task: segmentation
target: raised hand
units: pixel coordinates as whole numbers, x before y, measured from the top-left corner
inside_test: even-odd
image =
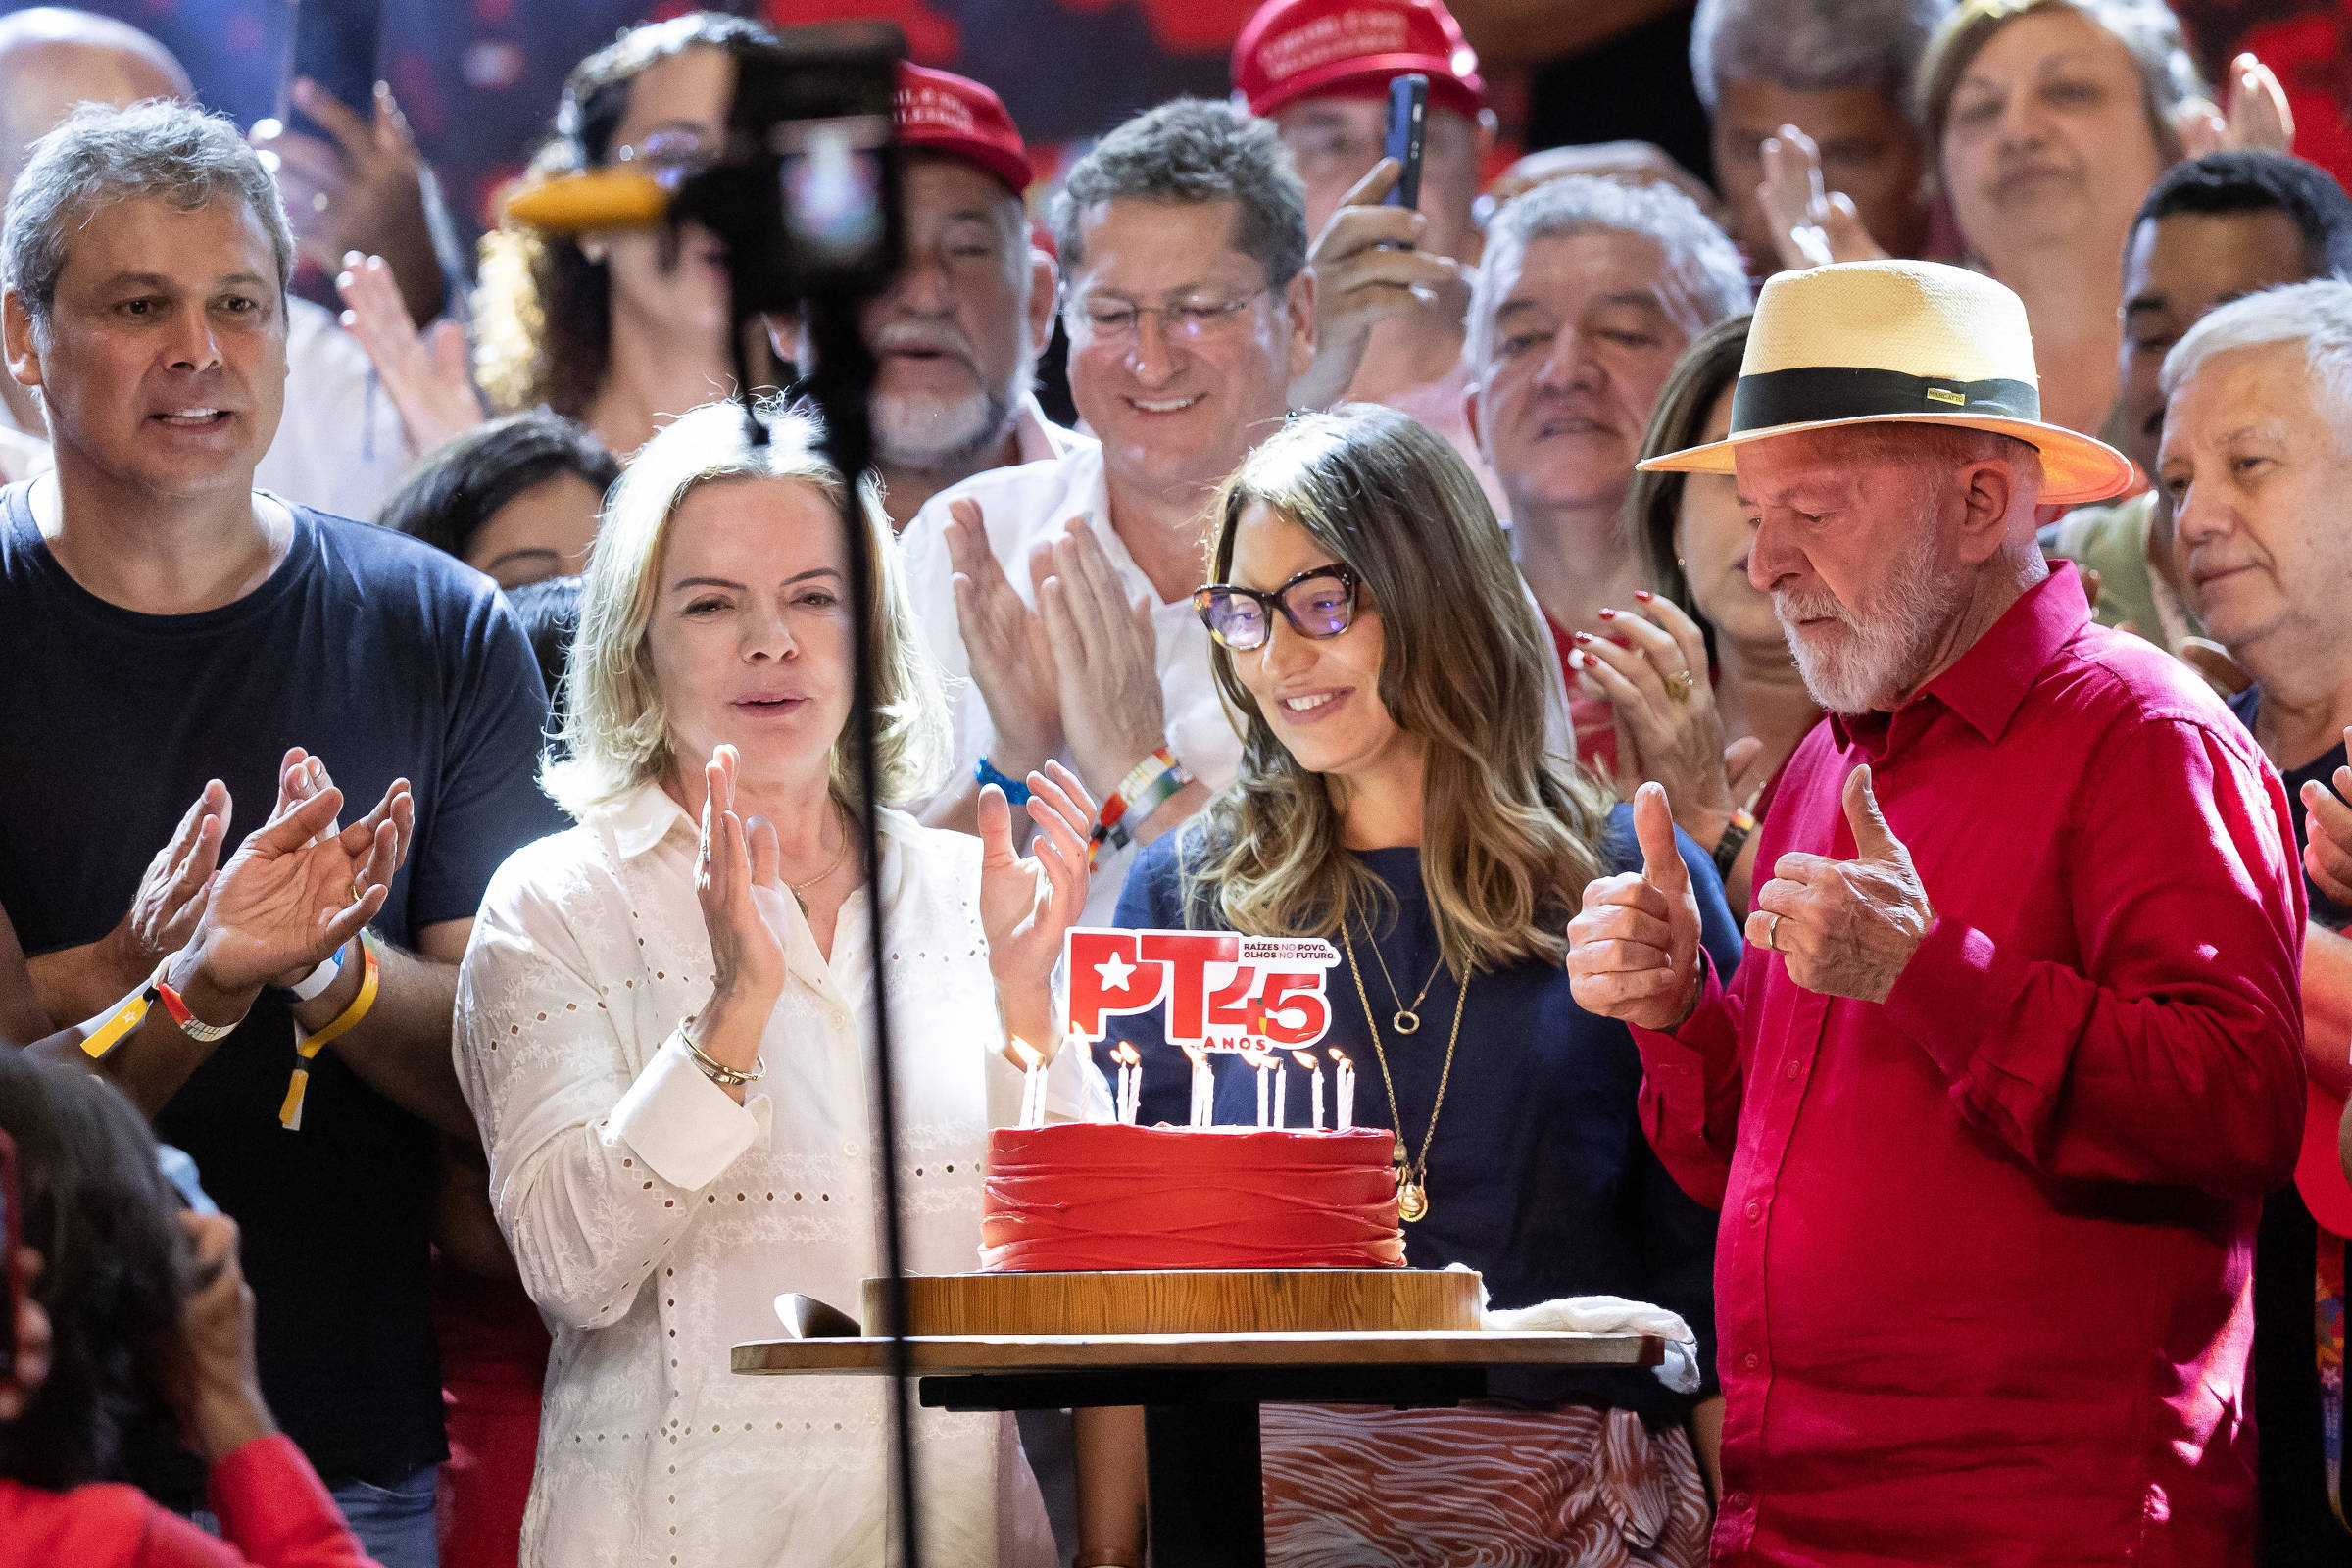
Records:
[[[351,251],[387,257],[412,320],[422,325],[441,313],[444,278],[433,245],[427,207],[428,170],[387,83],[374,84],[370,118],[365,119],[307,77],[292,83],[293,103],[328,132],[331,142],[290,131],[273,120],[255,125],[251,141],[272,161],[301,252],[330,274]]]
[[[1654,783],[1642,785],[1634,799],[1634,821],[1642,856],[1642,870],[1593,880],[1586,886],[1581,911],[1568,923],[1568,968],[1574,1000],[1587,1011],[1663,1033],[1681,1026],[1695,1006],[1698,994],[1700,918],[1696,897],[1678,848],[1667,791]]]
[[[1056,677],[1059,705],[1069,748],[1079,775],[1098,791],[1108,792],[1138,764],[1165,744],[1164,704],[1157,671],[1156,645],[1149,597],[1130,603],[1114,568],[1086,521],[1073,519],[1053,550],[1054,574],[1038,584],[1038,594]]]
[[[1891,833],[1876,801],[1868,765],[1859,765],[1849,775],[1842,795],[1845,813],[1856,842],[1856,859],[1840,861],[1799,852],[1782,856],[1772,877],[1757,893],[1744,929],[1748,943],[1782,953],[1791,980],[1814,993],[1884,1003],[1936,917],[1906,847]]]
[[[756,817],[747,821],[734,810],[734,786],[739,758],[734,746],[717,746],[705,770],[706,789],[696,888],[711,946],[714,975],[710,1001],[692,1023],[698,1048],[729,1068],[749,1071],[758,1059],[759,1041],[785,984],[787,965],[781,938],[764,917],[752,892],[762,887],[784,897],[779,842],[772,823]],[[740,1099],[740,1086],[729,1090]]]
[[[2302,858],[2304,869],[2320,892],[2340,905],[2352,906],[2352,808],[2345,802],[2352,799],[2352,767],[2338,767],[2332,778],[2333,791],[2316,779],[2305,782],[2299,797],[2306,810],[2306,847]],[[2345,729],[2345,744],[2352,747],[2352,728]]]
[[[128,911],[103,941],[120,990],[144,982],[166,956],[184,947],[204,913],[231,811],[231,797],[221,780],[210,780],[142,876]]]
[[[392,817],[409,810],[406,780],[394,784],[382,815],[320,837],[340,809],[342,794],[330,786],[301,800],[248,838],[219,873],[209,903],[185,952],[193,958],[193,979],[225,999],[250,999],[266,982],[310,971],[353,938],[383,907],[402,836]]]
[[[1035,986],[1041,995],[1061,953],[1063,937],[1083,909],[1088,892],[1088,836],[1099,806],[1076,775],[1055,760],[1026,778],[1032,793],[1026,812],[1041,831],[1032,837],[1030,858],[1017,858],[1013,844],[1010,807],[1003,791],[993,783],[979,792],[978,822],[983,851],[980,907],[992,967],[1001,991]]]
[[[1467,304],[1468,279],[1458,261],[1417,250],[1427,220],[1415,209],[1381,205],[1402,172],[1398,162],[1385,157],[1345,197],[1312,246],[1307,266],[1316,282],[1316,354],[1309,370],[1291,385],[1291,407],[1322,410],[1340,401],[1354,378],[1374,330],[1382,321],[1409,314],[1426,303],[1443,301],[1457,318]]]
[[[1600,617],[1633,645],[1625,648],[1605,637],[1578,634],[1571,670],[1584,694],[1609,700],[1632,747],[1620,746],[1620,792],[1629,796],[1644,780],[1663,784],[1675,808],[1675,822],[1701,847],[1712,848],[1756,784],[1762,745],[1751,740],[1728,743],[1713,695],[1703,633],[1688,614],[1663,597],[1642,592],[1637,599],[1647,615],[1603,608]]]
[[[345,308],[339,321],[364,347],[402,420],[413,451],[422,457],[489,417],[472,379],[469,348],[463,324],[445,318],[419,333],[385,259],[353,251],[347,254],[334,283]]]
[[[1886,259],[1886,254],[1869,233],[1845,193],[1826,190],[1817,145],[1795,125],[1783,125],[1776,136],[1766,137],[1760,148],[1765,176],[1758,186],[1758,199],[1769,221],[1781,268],[1798,270],[1837,263]]]
[[[253,1439],[270,1435],[277,1429],[260,1390],[254,1340],[255,1297],[240,1270],[236,1223],[225,1215],[182,1213],[178,1219],[187,1238],[194,1288],[182,1305],[178,1336],[159,1372],[164,1394],[180,1420],[182,1436],[190,1447],[216,1462]]]
[[[2223,106],[2201,97],[2190,99],[2175,116],[2175,125],[2187,159],[2219,151],[2242,149],[2268,151],[2285,155],[2292,153],[2295,126],[2291,108],[2277,75],[2251,53],[2240,53],[2230,63],[2226,74]]]
[[[943,531],[954,568],[953,583],[958,625],[973,681],[986,706],[994,734],[989,753],[992,763],[1015,778],[1044,763],[1062,744],[1060,701],[1052,649],[1041,614],[1021,599],[989,547],[982,509],[974,501],[952,502],[949,522]]]

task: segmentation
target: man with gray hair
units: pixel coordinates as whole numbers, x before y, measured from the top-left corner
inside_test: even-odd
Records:
[[[1210,677],[1208,640],[1189,602],[1206,574],[1204,510],[1218,483],[1287,416],[1289,384],[1313,361],[1315,314],[1299,179],[1271,123],[1220,103],[1182,99],[1151,110],[1110,132],[1069,173],[1053,215],[1066,288],[1069,385],[1078,411],[1099,440],[1054,460],[987,472],[935,496],[902,537],[913,606],[945,671],[970,680],[956,717],[958,780],[929,808],[933,822],[969,827],[979,788],[994,781],[1020,803],[1027,774],[1052,756],[1065,760],[1099,798],[1136,802],[1096,863],[1088,915],[1105,924],[1133,849],[1181,823],[1237,771],[1241,748]]]
[[[1757,272],[1777,270],[1786,237],[1761,198],[1768,143],[1798,137],[1812,150],[1833,210],[1826,220],[1855,225],[1895,257],[1924,256],[1930,239],[1930,159],[1911,108],[1911,78],[1935,29],[1955,0],[1700,0],[1691,24],[1690,56],[1694,84],[1708,114],[1717,185],[1730,212],[1731,232]]]
[[[0,900],[24,941],[43,1007],[61,1024],[110,1013],[126,994],[166,998],[184,1037],[169,1049],[135,1034],[95,1061],[196,1161],[207,1190],[237,1222],[259,1312],[258,1373],[270,1402],[335,1494],[372,1556],[389,1568],[434,1561],[434,1467],[446,1455],[430,1308],[429,1256],[440,1136],[477,1137],[455,1079],[449,1042],[457,970],[483,889],[507,853],[562,824],[533,782],[547,704],[526,638],[492,583],[417,541],[255,491],[254,467],[278,431],[287,376],[287,294],[295,248],[272,177],[229,122],[172,101],[118,110],[87,104],[36,143],[8,199],[0,261],[8,372],[43,394],[56,467],[0,497]],[[338,786],[346,803],[377,803],[370,830],[408,857],[369,934],[310,974],[287,974],[243,1017],[208,1015],[202,997],[159,992],[222,857],[243,854],[228,826],[258,828],[295,801]]]
[[[2196,321],[2166,357],[2159,379],[2166,400],[2156,476],[2172,502],[2175,562],[2207,630],[2255,681],[2228,702],[2306,809],[2292,813],[2299,860],[2313,814],[2339,808],[2327,786],[2346,763],[2345,726],[2352,723],[2352,533],[2343,526],[2343,498],[2352,494],[2352,283],[2327,279],[2269,289],[2219,307]],[[2255,1252],[2254,1385],[2265,1483],[2262,1538],[2266,1563],[2320,1564],[2352,1561],[2352,1542],[2339,1522],[2340,1485],[2326,1472],[2328,1365],[2342,1345],[2314,1331],[2313,1297],[2341,1296],[2352,1203],[2335,1148],[2352,1073],[2344,1043],[2352,1026],[2352,906],[2309,879],[2301,975],[2310,1087],[2298,1181],[2267,1199]]]
[[[1472,377],[1464,400],[1471,426],[1507,498],[1513,552],[1568,665],[1577,633],[1605,634],[1604,609],[1630,605],[1642,582],[1638,555],[1618,524],[1653,404],[1685,346],[1707,326],[1749,308],[1750,292],[1736,249],[1688,197],[1673,189],[1578,176],[1543,184],[1508,203],[1491,223],[1471,301],[1465,354]],[[1610,704],[1596,699],[1571,699],[1578,756],[1610,773],[1617,763]]]

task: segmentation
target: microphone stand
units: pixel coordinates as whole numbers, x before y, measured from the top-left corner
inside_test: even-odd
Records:
[[[867,930],[873,980],[872,1078],[874,1130],[879,1162],[883,1267],[883,1329],[888,1338],[889,1421],[900,1559],[905,1568],[919,1568],[922,1563],[912,1425],[907,1396],[911,1371],[906,1336],[906,1304],[890,1000],[883,970],[886,927],[880,882],[874,676],[869,656],[875,631],[872,605],[880,564],[873,557],[874,536],[861,509],[858,485],[874,457],[868,398],[879,367],[863,336],[855,300],[819,297],[802,302],[802,320],[815,354],[815,370],[798,385],[820,409],[826,455],[844,482],[838,511],[846,541],[854,657],[853,734],[858,783],[858,824],[868,878]],[[737,387],[755,449],[767,445],[769,431],[757,414],[747,338],[760,318],[740,313],[732,336]]]

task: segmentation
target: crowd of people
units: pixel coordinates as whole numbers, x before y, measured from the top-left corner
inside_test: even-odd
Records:
[[[1262,1421],[1268,1560],[1289,1564],[2352,1564],[2342,1459],[2352,1073],[2352,538],[2327,520],[2352,485],[2352,196],[2294,152],[2286,94],[2250,55],[2208,85],[2162,0],[1700,0],[1690,56],[1720,189],[1636,142],[1503,156],[1476,56],[1442,0],[1265,0],[1235,44],[1231,100],[1176,99],[1109,126],[1048,191],[997,95],[946,71],[900,68],[906,258],[868,304],[874,468],[840,472],[797,380],[810,344],[783,318],[735,342],[724,251],[710,232],[493,230],[466,275],[429,238],[431,186],[395,105],[305,100],[339,146],[236,130],[152,38],[51,7],[0,18],[0,1121],[17,1164],[13,1356],[0,1371],[0,1564],[881,1564],[893,1522],[878,1384],[731,1376],[728,1346],[773,1335],[782,1292],[851,1305],[881,1262],[867,1035],[881,986],[895,1023],[901,1223],[910,1271],[974,1268],[989,1131],[1018,1118],[1039,1051],[1051,1118],[1109,1117],[1108,1066],[1059,1024],[1061,939],[1078,923],[1327,938],[1333,1044],[1367,1070],[1365,1122],[1395,1130],[1408,1262],[1478,1269],[1497,1309],[1600,1295],[1669,1309],[1695,1337],[1695,1391],[1638,1369],[1497,1370],[1487,1400],[1444,1411],[1269,1406]],[[1141,1565],[1137,1422],[919,1410],[912,1431],[933,1561]],[[572,72],[528,176],[710,168],[760,24],[700,12],[633,28]],[[1390,202],[1389,84],[1428,78],[1420,202]],[[1144,1022],[1139,1120],[1184,1124],[1189,1065]],[[1249,1073],[1218,1063],[1214,1119],[1253,1120]],[[304,262],[328,264],[341,318],[289,287]],[[365,202],[288,202],[340,166]]]

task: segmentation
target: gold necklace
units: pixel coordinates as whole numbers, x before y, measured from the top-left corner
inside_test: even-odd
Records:
[[[1409,1223],[1421,1220],[1429,1210],[1427,1187],[1429,1156],[1448,1082],[1467,993],[1468,973],[1463,976],[1435,1102],[1417,1162],[1409,1158],[1402,1131],[1402,1121],[1375,1013],[1370,1004],[1348,929],[1342,921],[1343,943],[1365,1014],[1396,1125],[1393,1158],[1397,1175],[1400,1217]]]
[[[806,916],[808,907],[803,891],[832,876],[844,862],[850,846],[850,834],[848,828],[844,823],[841,845],[832,861],[821,871],[815,875],[800,882],[786,884]]]
[[[1396,1008],[1392,1020],[1392,1026],[1398,1035],[1409,1036],[1417,1032],[1421,1022],[1417,1009],[1427,996],[1437,976],[1446,967],[1443,954],[1409,1007],[1403,1004],[1367,922],[1367,936],[1374,949],[1375,956]]]

